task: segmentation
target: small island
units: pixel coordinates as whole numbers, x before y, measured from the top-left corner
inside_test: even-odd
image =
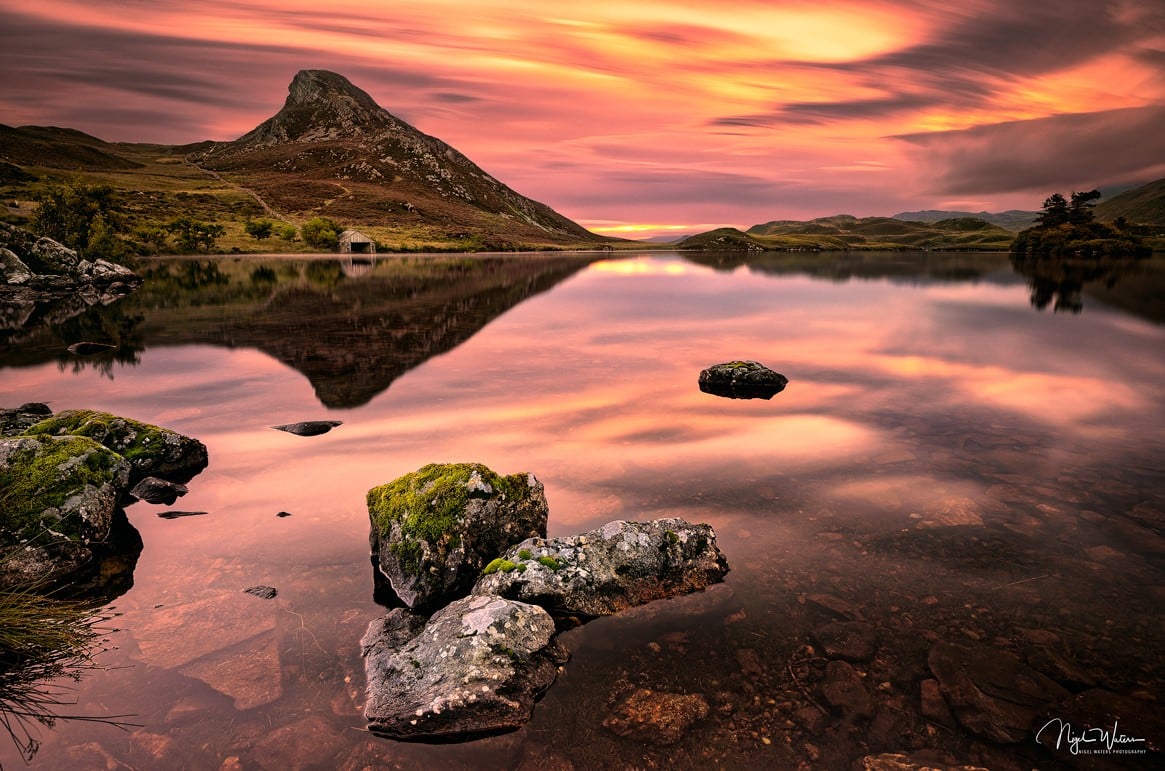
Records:
[[[1059,193],[1054,193],[1044,201],[1036,226],[1020,232],[1011,245],[1010,251],[1022,255],[1059,257],[1066,258],[1140,257],[1149,256],[1152,250],[1127,229],[1127,224],[1119,217],[1111,225],[1095,221],[1093,207],[1101,195],[1099,190],[1072,192],[1069,200]]]

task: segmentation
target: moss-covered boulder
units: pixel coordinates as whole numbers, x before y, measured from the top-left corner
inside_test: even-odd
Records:
[[[0,585],[50,588],[66,580],[101,572],[100,557],[110,542],[117,518],[125,519],[117,504],[129,488],[130,462],[89,438],[76,436],[25,436],[0,439]]]
[[[125,458],[130,464],[130,482],[134,483],[151,476],[175,482],[186,482],[205,469],[208,463],[207,449],[202,442],[170,430],[104,412],[88,410],[65,410],[26,429],[27,436],[81,436],[88,437]]]
[[[466,595],[489,561],[512,545],[529,537],[545,536],[548,510],[543,486],[530,472],[501,476],[480,463],[431,464],[368,492],[367,501],[371,524],[370,544],[379,568],[399,598],[412,609],[430,610]]]

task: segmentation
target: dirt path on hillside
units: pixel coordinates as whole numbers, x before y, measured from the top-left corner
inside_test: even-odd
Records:
[[[191,161],[185,161],[200,171],[210,176],[222,184],[233,187],[245,193],[254,199],[262,208],[267,216],[279,221],[291,222],[288,218],[278,212],[264,199],[253,189],[247,188],[225,180],[218,172],[202,167]]]

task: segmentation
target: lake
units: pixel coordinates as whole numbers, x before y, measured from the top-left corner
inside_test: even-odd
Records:
[[[61,323],[0,336],[0,407],[45,400],[54,409],[96,408],[171,428],[205,442],[211,463],[174,507],[135,504],[126,511],[145,542],[130,591],[114,601],[109,644],[61,714],[124,716],[125,728],[68,719],[45,731],[32,768],[238,769],[343,768],[846,768],[866,755],[893,751],[996,768],[1057,768],[1072,757],[1035,729],[1008,744],[976,734],[974,705],[951,721],[932,700],[936,650],[948,643],[988,652],[980,670],[1019,660],[1071,694],[1042,716],[1111,727],[1159,752],[1165,656],[1165,268],[1160,258],[1098,276],[1053,269],[1025,278],[1001,254],[650,254],[383,256],[370,260],[217,257],[146,261],[147,285],[125,300]],[[588,623],[561,635],[572,656],[524,729],[462,745],[399,743],[364,732],[360,638],[380,607],[369,555],[365,491],[432,462],[480,462],[503,474],[531,471],[546,485],[550,536],[583,532],[615,519],[682,518],[712,524],[732,570],[723,586]],[[618,701],[635,688],[704,696],[710,711],[671,746],[636,742],[602,727]],[[701,368],[736,359],[756,359],[790,378],[787,389],[768,401],[717,398],[696,387]],[[270,426],[324,419],[344,422],[326,435],[301,438]],[[115,352],[79,359],[63,350],[81,339],[115,342]],[[24,765],[10,744],[0,740],[0,766]],[[255,584],[278,588],[272,601],[242,593]],[[1123,768],[1155,757],[1099,756]],[[207,514],[166,520],[157,514],[177,509]]]

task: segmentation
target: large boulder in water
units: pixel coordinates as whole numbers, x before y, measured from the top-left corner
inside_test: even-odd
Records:
[[[770,399],[785,388],[788,382],[786,377],[755,361],[743,360],[714,365],[700,372],[698,382],[701,391],[715,395],[731,398],[749,399],[753,398]]]
[[[46,590],[67,582],[76,586],[102,572],[99,562],[106,552],[119,550],[114,535],[118,521],[125,518],[118,505],[129,486],[130,462],[87,437],[20,436],[0,439],[0,555],[0,585],[31,587]],[[140,552],[141,543],[134,530],[128,548]]]
[[[130,482],[135,483],[150,476],[175,482],[186,482],[205,469],[208,463],[207,449],[202,442],[170,430],[108,413],[88,410],[65,410],[26,429],[27,435],[64,436],[87,436],[124,457],[130,464]]]
[[[370,544],[378,566],[400,599],[412,609],[433,609],[467,594],[488,561],[515,543],[530,537],[545,535],[548,511],[543,485],[529,472],[502,477],[482,464],[431,464],[367,492],[367,502],[371,523]]]
[[[554,639],[555,623],[542,608],[493,596],[475,595],[455,601],[427,621],[400,608],[371,623],[362,642],[367,682],[366,718],[372,731],[402,740],[442,740],[465,739],[517,729],[528,721],[535,701],[555,679],[558,666],[567,660],[566,652]]]
[[[713,529],[707,524],[692,524],[676,517],[648,522],[614,521],[585,534],[549,539],[535,537],[514,546],[488,565],[474,588],[474,594],[494,594],[523,602],[538,604],[556,614],[574,614],[591,617],[609,615],[640,604],[700,590],[723,579],[729,568],[726,559],[717,546]]]

